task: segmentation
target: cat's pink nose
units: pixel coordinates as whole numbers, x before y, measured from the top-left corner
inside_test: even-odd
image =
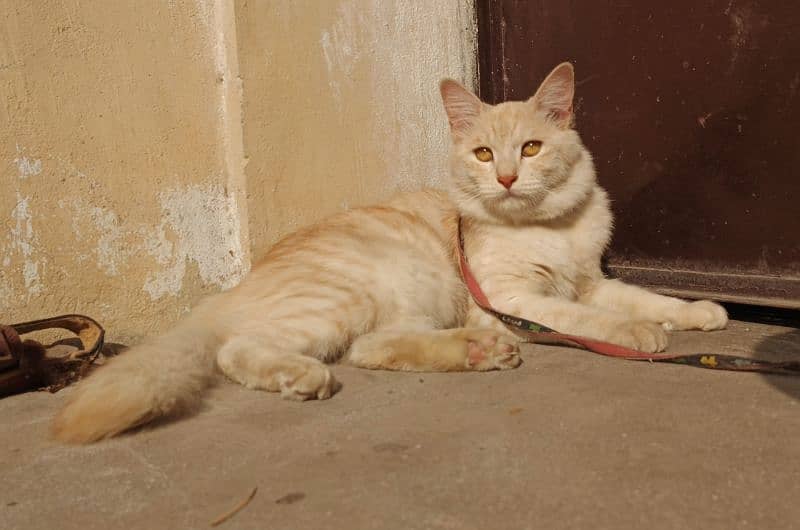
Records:
[[[515,181],[518,179],[518,175],[511,175],[507,176],[498,176],[497,181],[507,189],[510,189]]]

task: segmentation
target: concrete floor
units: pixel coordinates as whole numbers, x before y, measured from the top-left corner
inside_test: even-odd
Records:
[[[688,367],[613,360],[572,349],[530,346],[520,370],[467,374],[415,374],[366,371],[343,366],[334,368],[345,389],[330,401],[297,403],[223,383],[210,394],[206,409],[193,417],[90,447],[62,447],[46,439],[47,423],[70,389],[55,395],[35,393],[0,400],[0,529],[203,529],[258,487],[252,503],[218,528],[247,529],[559,529],[563,528],[644,529],[800,529],[800,379],[707,371]],[[674,333],[671,350],[772,353],[800,358],[800,330],[736,322],[720,333]]]

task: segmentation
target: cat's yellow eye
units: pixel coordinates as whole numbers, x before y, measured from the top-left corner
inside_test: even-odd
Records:
[[[540,141],[530,141],[525,143],[522,148],[521,153],[523,157],[532,157],[538,154],[541,150],[542,142]]]
[[[488,162],[493,160],[493,153],[489,148],[485,147],[479,147],[473,151],[477,159],[482,162]]]

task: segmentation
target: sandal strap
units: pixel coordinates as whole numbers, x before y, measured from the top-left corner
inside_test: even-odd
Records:
[[[97,356],[103,345],[105,332],[98,322],[88,316],[73,314],[54,317],[10,325],[19,336],[35,331],[56,328],[65,329],[77,335],[83,345],[82,349],[72,353],[68,358],[72,359]]]
[[[104,329],[92,318],[82,315],[71,314],[10,325],[0,325],[0,397],[43,388],[56,391],[84,375],[101,351],[104,343]],[[45,346],[34,340],[23,340],[21,336],[30,332],[55,328],[64,329],[76,334],[81,343],[81,349],[62,357],[47,358]]]

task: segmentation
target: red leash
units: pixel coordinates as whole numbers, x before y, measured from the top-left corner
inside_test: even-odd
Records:
[[[756,372],[777,374],[800,375],[800,361],[772,362],[737,356],[703,353],[691,354],[648,353],[605,342],[574,335],[564,334],[536,322],[501,312],[493,308],[472,272],[465,256],[461,219],[458,220],[458,238],[459,266],[462,277],[474,301],[481,309],[497,318],[515,333],[524,337],[531,342],[563,344],[574,347],[579,347],[598,354],[631,360],[675,363],[710,369]]]

